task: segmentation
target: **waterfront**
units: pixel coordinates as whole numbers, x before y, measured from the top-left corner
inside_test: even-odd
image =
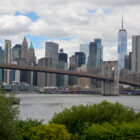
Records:
[[[45,125],[52,117],[55,112],[59,112],[63,110],[65,108],[69,108],[73,105],[77,105],[84,104],[82,105],[98,103],[104,100],[106,100],[114,103],[115,102],[119,102],[125,105],[126,106],[132,107],[136,110],[134,111],[140,111],[140,96],[104,96],[92,95],[66,94],[68,95],[60,94],[17,94],[16,97],[19,97],[21,100],[19,107],[20,113],[19,118],[24,120],[28,118],[36,119],[41,120],[41,119],[45,120],[43,122]]]

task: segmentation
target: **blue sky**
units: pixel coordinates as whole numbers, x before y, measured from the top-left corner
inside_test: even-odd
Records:
[[[94,13],[98,10],[96,9],[91,9],[87,11],[90,13]]]
[[[36,36],[26,35],[26,37],[29,41],[30,39],[30,42],[28,42],[29,47],[32,40],[32,43],[35,49],[36,48],[42,48],[43,47],[41,43],[46,41],[47,39],[44,37],[40,36]]]
[[[40,18],[36,13],[31,11],[32,12],[25,13],[25,14],[18,11],[15,13],[15,17],[16,16],[22,15],[25,16],[29,18],[34,22],[38,20]]]

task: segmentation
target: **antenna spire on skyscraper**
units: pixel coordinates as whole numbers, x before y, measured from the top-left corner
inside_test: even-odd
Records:
[[[123,14],[122,16],[122,31],[123,29]]]

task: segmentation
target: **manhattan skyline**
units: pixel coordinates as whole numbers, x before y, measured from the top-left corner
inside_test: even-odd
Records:
[[[32,40],[36,53],[38,59],[45,55],[45,41],[51,41],[55,42],[59,44],[60,48],[64,48],[65,52],[69,54],[69,57],[77,51],[79,52],[80,44],[89,43],[95,38],[101,38],[104,49],[104,60],[117,60],[117,33],[121,26],[121,22],[122,14],[124,15],[124,26],[127,31],[128,35],[128,52],[131,51],[131,45],[132,35],[139,34],[139,27],[140,15],[139,17],[140,2],[136,0],[126,0],[114,2],[110,0],[106,1],[101,0],[100,3],[96,0],[91,1],[89,0],[83,2],[80,0],[74,1],[60,0],[56,1],[48,0],[47,1],[42,0],[34,2],[31,0],[19,1],[2,0],[0,8],[0,24],[1,28],[0,33],[0,45],[4,47],[4,40],[8,39],[12,41],[12,47],[16,44],[18,44],[22,42],[24,36],[26,36],[29,44]]]

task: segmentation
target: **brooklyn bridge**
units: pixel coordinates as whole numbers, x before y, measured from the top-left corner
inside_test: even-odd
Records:
[[[54,69],[45,67],[35,66],[24,65],[10,64],[0,64],[0,68],[3,69],[21,70],[27,71],[40,72],[50,73],[57,74],[61,74],[74,76],[81,77],[90,78],[98,80],[103,81],[102,84],[102,94],[107,95],[118,95],[119,93],[119,83],[122,84],[129,85],[135,87],[140,87],[140,83],[133,81],[129,81],[125,79],[122,79],[118,74],[118,68],[117,70],[118,62],[116,61],[105,61],[104,63],[103,61],[102,72],[101,74],[93,74],[78,72],[69,71]],[[113,71],[113,75],[112,75],[112,74],[111,68],[114,67]]]

